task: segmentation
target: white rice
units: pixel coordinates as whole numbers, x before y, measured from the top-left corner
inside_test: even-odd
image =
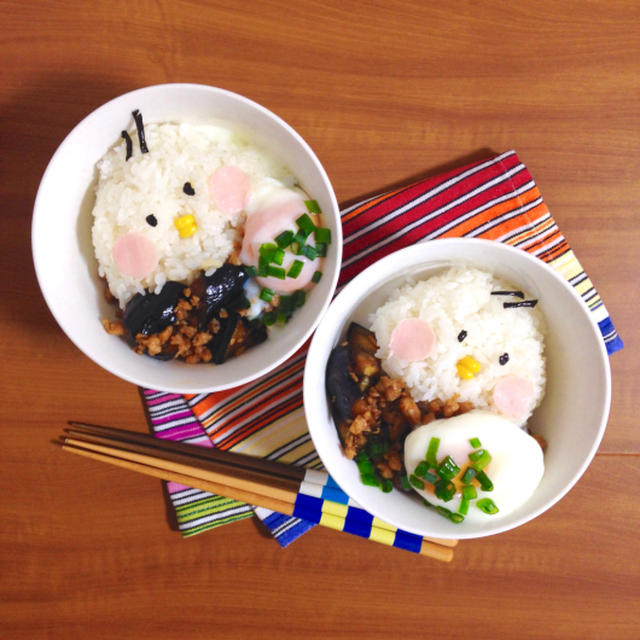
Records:
[[[252,192],[278,185],[290,187],[295,183],[294,175],[274,158],[242,137],[238,132],[223,125],[151,124],[144,125],[149,153],[140,153],[136,130],[129,131],[133,146],[133,156],[127,162],[125,141],[121,140],[110,149],[97,164],[98,178],[92,235],[100,276],[105,277],[111,291],[122,307],[135,294],[148,289],[157,293],[168,279],[190,283],[202,269],[209,273],[223,264],[240,239],[245,212],[229,215],[217,211],[209,196],[207,180],[219,166],[234,165],[250,176]],[[123,274],[115,267],[112,252],[115,240],[128,231],[143,234],[153,241],[159,253],[159,263],[153,271],[141,280]],[[189,238],[181,238],[174,224],[175,217],[192,214],[198,223],[197,231]],[[185,182],[190,182],[196,193],[192,197],[182,192]],[[158,224],[153,228],[146,221],[146,216],[155,215]]]
[[[519,298],[491,295],[492,291],[515,290],[513,285],[495,278],[490,273],[472,268],[454,267],[420,282],[411,282],[402,287],[383,305],[370,315],[369,322],[379,344],[378,357],[382,358],[383,368],[390,376],[404,378],[415,401],[426,401],[438,398],[445,400],[455,395],[461,401],[472,401],[476,408],[492,410],[492,391],[498,379],[507,375],[515,375],[531,379],[535,388],[534,398],[527,414],[518,424],[524,424],[544,395],[545,375],[544,340],[544,320],[538,304],[535,308],[503,308],[503,301],[519,301]],[[392,332],[398,323],[405,318],[419,318],[430,325],[436,336],[435,352],[420,362],[407,362],[391,354],[389,347]],[[456,363],[469,354],[481,365],[481,370],[471,380],[462,379],[457,375]],[[498,359],[502,353],[508,353],[509,361],[501,366]],[[463,329],[467,332],[466,338],[460,342],[457,337]]]

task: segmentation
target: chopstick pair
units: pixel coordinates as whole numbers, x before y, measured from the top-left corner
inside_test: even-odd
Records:
[[[238,500],[403,549],[446,562],[451,561],[457,540],[423,538],[396,528],[373,517],[361,508],[348,503],[348,498],[325,472],[311,470],[213,448],[205,448],[178,442],[164,440],[142,433],[71,421],[62,438],[62,448],[76,454],[167,481],[171,481]]]

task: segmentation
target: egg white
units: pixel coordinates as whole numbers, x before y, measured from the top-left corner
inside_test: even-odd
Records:
[[[491,498],[500,511],[495,514],[489,515],[480,510],[472,499],[465,520],[476,522],[484,521],[488,518],[500,518],[512,512],[529,499],[541,481],[544,471],[543,452],[537,441],[520,428],[502,416],[482,410],[476,410],[451,418],[436,420],[413,431],[405,440],[405,466],[409,474],[413,473],[417,465],[423,461],[432,436],[440,439],[437,457],[439,462],[448,454],[461,469],[460,477],[469,463],[468,455],[476,449],[468,442],[476,437],[491,456],[491,462],[484,470],[494,485],[493,491],[482,491],[477,485],[477,500],[486,497]],[[428,488],[432,486],[425,482],[425,490],[414,488],[418,493],[432,504],[442,506],[453,512],[458,512],[462,493],[458,492],[451,500],[446,502],[436,497]]]

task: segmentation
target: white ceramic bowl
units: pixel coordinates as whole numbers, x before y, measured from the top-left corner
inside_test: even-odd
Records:
[[[342,239],[338,205],[329,180],[320,162],[305,141],[284,121],[260,105],[246,98],[222,89],[197,84],[166,84],[139,89],[115,98],[90,114],[75,127],[62,143],[50,161],[40,185],[35,203],[32,226],[32,250],[38,281],[49,308],[65,333],[87,356],[112,373],[135,384],[160,390],[189,393],[218,390],[240,385],[267,373],[298,349],[311,334],[327,307],[334,293],[341,263]],[[129,127],[133,109],[142,111],[145,122],[172,121],[203,123],[221,120],[250,133],[254,141],[277,156],[293,171],[302,187],[320,204],[325,225],[331,229],[332,240],[324,266],[322,278],[284,329],[276,330],[267,341],[220,365],[188,365],[180,361],[163,362],[136,355],[124,342],[106,333],[100,323],[101,317],[113,317],[113,308],[105,301],[91,242],[91,212],[94,200],[96,162],[118,138],[120,131]]]
[[[604,343],[598,328],[585,304],[566,281],[545,263],[521,250],[496,242],[472,239],[443,239],[426,242],[398,251],[373,264],[347,284],[334,300],[315,333],[308,353],[304,375],[304,404],[307,423],[316,449],[328,472],[349,496],[372,514],[393,525],[423,536],[460,539],[486,536],[511,529],[531,520],[548,509],[570,490],[582,475],[596,452],[605,430],[610,404],[610,369]],[[548,441],[543,479],[532,497],[516,511],[497,520],[488,516],[483,523],[475,524],[468,521],[456,525],[424,506],[417,495],[407,495],[395,490],[387,494],[361,483],[356,464],[343,455],[325,391],[324,375],[330,351],[339,343],[352,320],[368,327],[368,316],[408,277],[425,277],[454,264],[463,264],[490,271],[512,283],[537,299],[546,319],[547,392],[541,405],[534,413],[529,426]]]

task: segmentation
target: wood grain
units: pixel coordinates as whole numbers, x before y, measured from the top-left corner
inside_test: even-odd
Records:
[[[640,445],[636,406],[640,357],[635,338],[639,309],[640,95],[640,6],[636,1],[428,2],[267,1],[258,3],[183,1],[43,2],[3,2],[0,99],[2,199],[0,269],[3,402],[0,407],[4,436],[0,465],[3,493],[0,526],[0,638],[239,638],[272,633],[284,638],[417,637],[428,627],[453,638],[468,638],[480,625],[483,638],[637,638],[640,625],[639,513]],[[535,178],[549,207],[602,295],[627,347],[612,357],[613,393],[611,417],[599,454],[575,488],[547,513],[515,531],[492,538],[461,542],[448,566],[318,527],[283,551],[250,519],[185,540],[170,528],[159,482],[64,454],[50,443],[69,418],[146,430],[138,389],[113,377],[85,358],[60,331],[39,293],[30,253],[30,218],[38,183],[55,148],[80,119],[111,97],[141,86],[172,81],[192,81],[216,85],[247,95],[284,117],[312,146],[324,164],[341,202],[478,157],[486,150],[515,149]]]

